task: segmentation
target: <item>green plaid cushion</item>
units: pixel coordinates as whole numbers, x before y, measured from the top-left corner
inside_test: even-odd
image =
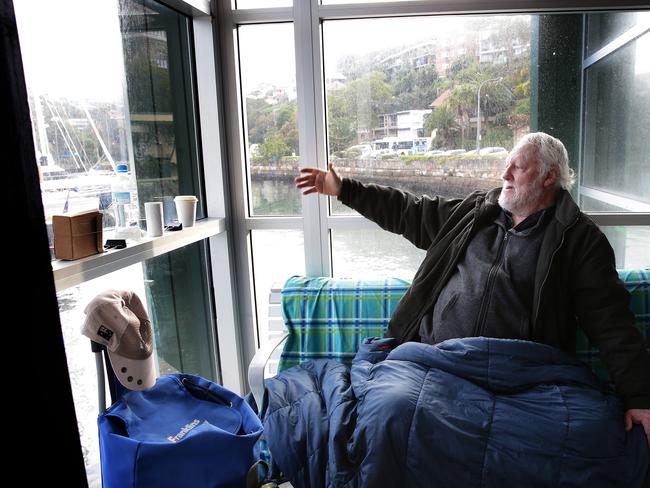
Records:
[[[279,371],[308,360],[320,358],[331,358],[349,365],[365,337],[382,336],[397,304],[408,288],[410,282],[394,278],[379,280],[358,280],[325,278],[321,277],[311,278],[295,276],[287,281],[282,290],[282,313],[289,335],[280,359]]]
[[[650,349],[650,268],[645,269],[629,270],[618,270],[619,277],[624,283],[630,295],[630,307],[636,317],[636,324],[645,339],[646,344]],[[589,364],[598,377],[605,381],[610,380],[605,366],[602,362],[598,349],[590,342],[582,330],[578,329],[576,337],[576,354],[579,359]]]
[[[353,280],[294,276],[287,281],[282,290],[282,313],[289,335],[281,356],[279,371],[308,360],[319,358],[330,358],[350,365],[361,341],[367,337],[382,336],[396,306],[410,284],[407,280],[389,278],[382,280]],[[626,286],[631,295],[630,307],[636,316],[636,323],[650,348],[650,269],[637,270],[619,270],[619,276]],[[579,358],[589,364],[600,378],[607,379],[606,370],[600,359],[598,349],[591,345],[582,331],[578,330],[576,340],[576,353]]]

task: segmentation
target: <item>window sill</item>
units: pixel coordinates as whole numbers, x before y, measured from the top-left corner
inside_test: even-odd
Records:
[[[154,238],[146,237],[137,242],[129,242],[125,249],[113,250],[72,261],[56,260],[52,261],[52,268],[57,292],[118,270],[150,258],[161,255],[218,234],[225,230],[225,218],[208,218],[199,220],[193,227],[173,232],[165,232],[163,236]]]

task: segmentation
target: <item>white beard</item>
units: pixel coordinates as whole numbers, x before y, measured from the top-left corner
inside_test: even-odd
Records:
[[[498,202],[503,209],[515,214],[527,213],[531,209],[535,209],[544,192],[544,189],[541,183],[542,178],[539,178],[539,181],[535,181],[528,192],[524,193],[519,190],[514,190],[509,197],[502,191],[499,197]]]

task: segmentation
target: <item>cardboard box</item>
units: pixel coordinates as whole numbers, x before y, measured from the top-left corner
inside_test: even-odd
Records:
[[[54,254],[57,259],[72,260],[103,252],[103,214],[96,210],[92,210],[75,214],[57,215],[52,216],[52,224],[54,239]]]

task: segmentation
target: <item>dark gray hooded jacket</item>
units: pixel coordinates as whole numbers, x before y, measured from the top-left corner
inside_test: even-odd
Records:
[[[528,339],[556,347],[574,355],[576,327],[581,327],[592,342],[599,348],[602,358],[619,393],[623,396],[627,408],[650,408],[650,358],[629,306],[629,294],[617,275],[613,251],[605,236],[593,221],[581,212],[567,191],[559,190],[555,214],[546,227],[540,250],[535,273],[532,314]],[[402,235],[427,253],[409,288],[398,305],[390,322],[386,335],[397,339],[400,343],[419,340],[419,328],[422,317],[432,308],[471,239],[479,229],[491,223],[501,210],[498,204],[499,188],[487,192],[477,191],[462,199],[419,197],[394,188],[362,183],[345,177],[339,200],[388,231]]]

